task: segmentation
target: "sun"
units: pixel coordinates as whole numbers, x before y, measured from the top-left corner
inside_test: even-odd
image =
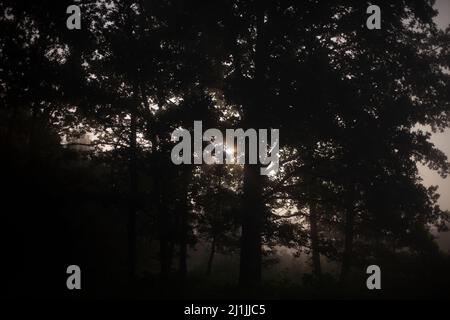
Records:
[[[231,156],[234,155],[235,151],[233,146],[224,145],[224,149],[226,154]]]

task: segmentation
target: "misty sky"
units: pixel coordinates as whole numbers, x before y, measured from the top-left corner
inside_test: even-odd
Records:
[[[419,167],[423,180],[424,185],[428,186],[433,185],[438,185],[441,196],[439,203],[443,209],[450,210],[450,177],[443,179],[435,172],[423,167]],[[447,28],[450,24],[450,0],[437,0],[435,6],[439,13],[435,20],[439,27],[443,29]],[[447,129],[444,133],[433,133],[432,140],[439,149],[446,153],[446,154],[450,159],[450,129]],[[438,242],[443,251],[450,251],[450,232],[442,233],[439,236]]]

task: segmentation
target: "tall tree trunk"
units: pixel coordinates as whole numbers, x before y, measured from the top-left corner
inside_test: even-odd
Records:
[[[187,260],[188,238],[189,229],[188,212],[189,208],[188,207],[188,187],[190,176],[190,168],[186,168],[186,172],[183,172],[182,190],[180,202],[180,239],[179,266],[179,272],[181,279],[186,279],[187,273]]]
[[[37,129],[38,125],[38,110],[35,104],[32,102],[31,112],[28,141],[28,168],[29,182],[29,186],[32,192],[35,187],[37,182],[36,179],[36,172],[38,157],[38,145],[37,147],[38,141],[37,136],[39,136],[39,133]]]
[[[217,237],[220,231],[219,230],[222,226],[218,225],[222,223],[223,212],[222,207],[222,177],[224,173],[224,168],[221,166],[216,166],[215,172],[217,179],[216,206],[215,211],[212,222],[212,238],[210,254],[208,259],[207,270],[207,276],[211,275],[212,269],[213,260],[215,255],[216,247],[216,243]]]
[[[207,275],[210,276],[212,272],[212,268],[214,256],[215,254],[216,244],[216,240],[215,235],[212,239],[211,246],[211,248],[208,260],[207,269]]]
[[[248,164],[248,158],[244,167],[244,180],[243,193],[241,243],[239,285],[246,287],[255,287],[259,285],[261,281],[262,247],[262,229],[264,214],[264,208],[262,196],[262,185],[263,181],[260,171],[260,166],[256,165]],[[259,127],[260,121],[258,120],[264,99],[260,96],[264,89],[265,59],[265,38],[263,33],[265,16],[265,8],[263,2],[256,2],[257,10],[256,16],[257,22],[257,33],[255,53],[255,73],[253,97],[254,103],[247,104],[244,109],[243,120],[245,129]],[[246,158],[247,158],[249,149],[247,145],[246,150]]]
[[[137,186],[137,120],[137,107],[140,100],[136,97],[132,103],[130,115],[129,151],[128,157],[129,159],[129,174],[130,184],[129,207],[127,230],[128,234],[128,271],[130,278],[134,278],[136,269],[136,230]],[[134,89],[137,95],[137,87],[135,84]]]
[[[181,279],[185,279],[187,275],[187,231],[188,227],[187,220],[187,213],[188,212],[184,211],[180,213],[182,214],[181,218],[181,226],[180,243],[179,264],[179,272]]]
[[[262,188],[262,179],[259,166],[246,164],[244,168],[244,185],[242,221],[241,247],[240,256],[240,269],[239,282],[241,286],[252,287],[259,285],[261,280],[261,265],[262,259],[261,236],[263,217]]]
[[[168,259],[167,264],[168,262],[168,267],[169,273],[171,269],[172,270],[173,263],[175,250],[175,242],[173,241],[173,237],[172,234],[168,242]]]
[[[167,223],[164,222],[165,218],[160,217],[164,215],[164,211],[159,213],[160,218],[159,229],[160,233],[159,238],[160,244],[159,248],[160,268],[161,277],[163,280],[167,280],[170,270],[170,264],[169,241],[166,227]]]
[[[164,184],[162,167],[160,162],[161,162],[158,155],[155,156],[157,157],[156,162],[157,164],[154,179],[154,189],[156,205],[157,215],[159,243],[159,252],[160,268],[161,278],[165,281],[168,277],[170,268],[169,255],[169,221],[166,197],[165,196],[165,188]]]
[[[313,269],[313,273],[317,276],[321,276],[321,264],[320,259],[319,242],[317,216],[318,203],[310,203],[309,214],[311,245],[312,253]]]
[[[4,156],[4,162],[8,166],[11,164],[14,159],[14,146],[15,132],[17,124],[17,120],[19,111],[17,106],[15,102],[14,103],[11,107],[12,109],[7,123],[6,140],[6,146]],[[31,128],[30,130],[30,134],[34,134],[32,133],[31,132]]]
[[[137,64],[138,59],[132,59],[131,63],[133,72],[130,76],[132,80],[133,97],[130,106],[130,120],[129,143],[128,156],[129,178],[129,191],[128,216],[127,226],[128,246],[128,271],[130,279],[135,278],[136,264],[136,235],[137,185],[137,127],[138,107],[141,103],[138,78],[139,80],[139,68]],[[125,29],[132,47],[135,47],[136,41],[132,31],[134,28],[133,15],[131,7],[126,7],[126,12]]]
[[[341,269],[340,278],[340,283],[344,285],[347,281],[348,275],[351,267],[353,251],[354,224],[354,213],[353,204],[350,204],[346,210],[345,225],[345,232],[344,249]]]

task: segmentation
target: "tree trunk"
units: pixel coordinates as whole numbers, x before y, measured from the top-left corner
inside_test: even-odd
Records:
[[[167,260],[168,267],[168,271],[172,270],[173,263],[175,250],[175,241],[174,243],[173,238],[172,236],[169,240],[168,245],[168,262]]]
[[[38,145],[37,147],[38,141],[37,136],[39,136],[39,133],[37,129],[38,125],[38,110],[35,104],[33,102],[31,109],[31,114],[29,130],[28,153],[28,164],[29,186],[30,190],[34,190],[36,187],[36,173],[38,157]]]
[[[242,226],[240,260],[240,271],[239,282],[241,286],[252,287],[259,285],[261,280],[261,264],[262,260],[261,237],[263,214],[263,206],[261,193],[262,191],[262,180],[259,166],[246,164],[244,168],[244,190],[243,201]]]
[[[166,198],[165,197],[165,191],[162,170],[159,157],[156,161],[157,165],[155,167],[156,169],[154,179],[154,189],[156,205],[157,215],[158,228],[159,244],[159,252],[160,268],[161,278],[164,280],[168,278],[170,268],[169,255],[169,221]]]
[[[211,248],[208,260],[207,269],[207,275],[210,276],[212,271],[212,266],[215,253],[216,242],[215,237],[213,237],[211,245]]]
[[[352,207],[347,208],[346,212],[345,227],[345,233],[344,248],[343,257],[340,276],[340,283],[344,285],[347,281],[348,275],[351,267],[353,250],[354,225],[354,214],[353,205]]]
[[[179,264],[179,272],[181,279],[185,279],[187,275],[187,216],[187,212],[182,212],[181,223],[181,228],[180,243]]]
[[[130,278],[134,278],[136,269],[136,224],[137,180],[137,140],[136,142],[137,134],[137,107],[139,99],[136,96],[136,98],[132,105],[130,115],[129,154],[129,171],[130,185],[129,208],[127,231],[128,231],[128,270]],[[137,86],[135,86],[135,91],[137,94]]]
[[[181,279],[186,279],[187,275],[187,260],[188,238],[189,226],[188,215],[189,211],[188,204],[188,187],[190,175],[190,169],[186,168],[186,172],[183,172],[182,191],[181,195],[180,212],[180,239],[179,268],[179,272]]]
[[[321,276],[321,264],[320,259],[319,242],[317,222],[317,210],[318,206],[317,203],[311,203],[310,206],[309,214],[311,245],[312,253],[313,269],[313,273],[317,276]]]
[[[262,247],[262,229],[264,214],[264,208],[262,196],[262,185],[263,181],[260,172],[260,165],[248,164],[248,158],[244,167],[244,180],[243,193],[241,243],[239,285],[246,287],[255,287],[259,285],[261,281]],[[261,108],[263,107],[264,99],[261,95],[264,89],[265,59],[265,39],[263,31],[264,27],[265,11],[264,5],[260,0],[257,4],[257,33],[255,53],[255,72],[253,97],[254,103],[247,104],[244,109],[243,119],[244,129],[253,128],[258,128],[261,121],[258,120],[261,114]],[[248,156],[249,149],[246,145],[246,159]]]

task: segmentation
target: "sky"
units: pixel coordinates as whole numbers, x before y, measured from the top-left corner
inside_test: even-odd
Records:
[[[440,177],[437,173],[421,166],[419,168],[425,186],[435,185],[439,185],[439,192],[441,196],[439,200],[439,205],[444,209],[450,211],[450,176],[444,179]],[[437,0],[435,6],[439,13],[435,20],[439,27],[443,29],[447,28],[450,24],[450,0]],[[450,158],[450,129],[448,129],[441,133],[434,133],[432,136],[432,142]],[[446,252],[450,252],[450,231],[438,234],[438,242],[441,249]]]
[[[437,0],[435,6],[435,7],[439,12],[439,13],[435,20],[439,27],[443,29],[445,29],[450,23],[450,0]]]

